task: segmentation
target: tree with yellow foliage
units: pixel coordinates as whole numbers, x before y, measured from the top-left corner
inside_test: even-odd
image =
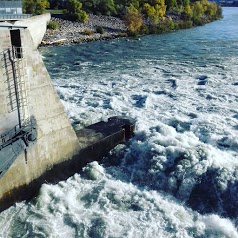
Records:
[[[131,4],[130,3],[130,7],[129,7],[127,12],[125,16],[126,26],[127,24],[128,29],[128,33],[131,35],[137,35],[139,33],[140,27],[141,27],[143,22],[141,13]]]
[[[153,6],[148,3],[145,3],[143,7],[143,12],[148,19],[154,24],[157,24],[159,20],[159,19],[163,19],[165,15],[166,9],[166,7],[164,3],[164,0],[158,0],[154,1],[154,3],[156,5]]]
[[[143,12],[148,19],[155,24],[157,24],[159,19],[159,18],[156,11],[154,7],[147,3],[145,3],[143,7]]]
[[[202,14],[203,16],[204,10],[202,3],[200,1],[196,1],[193,5],[193,18],[196,19],[201,18]]]
[[[188,3],[186,6],[185,4],[182,14],[183,14],[183,18],[186,20],[188,20],[192,18],[193,14],[193,12],[191,7]]]

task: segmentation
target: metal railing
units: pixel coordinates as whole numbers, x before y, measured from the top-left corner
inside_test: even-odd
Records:
[[[1,19],[6,20],[12,20],[25,19],[29,18],[33,15],[29,14],[0,14],[0,21]]]

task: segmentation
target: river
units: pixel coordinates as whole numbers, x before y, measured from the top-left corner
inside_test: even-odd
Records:
[[[47,184],[42,185],[39,195],[30,202],[18,203],[0,214],[0,237],[56,237],[113,238],[136,237],[140,238],[197,237],[202,238],[227,237],[238,238],[238,60],[238,8],[223,8],[224,18],[203,26],[160,35],[149,35],[134,39],[129,38],[67,46],[42,48],[41,52],[54,84],[73,126],[78,129],[115,115],[125,115],[136,119],[136,135],[124,145],[117,146],[101,164],[94,162],[86,166],[83,171],[55,185]]]

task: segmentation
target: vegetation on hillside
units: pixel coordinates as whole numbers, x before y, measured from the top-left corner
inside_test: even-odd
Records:
[[[157,33],[200,25],[218,19],[222,17],[222,12],[221,7],[214,2],[210,2],[207,0],[23,0],[24,9],[26,13],[39,14],[43,13],[46,8],[57,9],[63,9],[68,18],[75,21],[86,22],[88,19],[88,13],[99,15],[116,16],[125,19],[128,29],[128,33],[132,35],[152,33]]]
[[[65,4],[65,12],[68,16],[69,19],[75,21],[84,22],[88,21],[88,16],[86,12],[82,10],[82,3],[80,1],[76,0],[67,0]]]
[[[47,1],[49,0],[24,0],[22,1],[23,5],[23,12],[28,14],[39,15],[45,13],[46,8],[49,8],[50,6],[49,2]]]

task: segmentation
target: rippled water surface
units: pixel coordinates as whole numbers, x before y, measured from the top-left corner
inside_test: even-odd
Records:
[[[43,48],[41,52],[56,89],[75,128],[80,128],[115,115],[124,115],[134,117],[137,122],[136,134],[127,144],[117,146],[101,164],[94,162],[84,168],[83,172],[55,185],[44,184],[37,198],[29,203],[19,203],[0,214],[0,237],[144,237],[238,237],[238,80],[238,8],[223,8],[224,19],[203,26],[161,35],[152,35],[134,39],[123,39],[70,46]]]

